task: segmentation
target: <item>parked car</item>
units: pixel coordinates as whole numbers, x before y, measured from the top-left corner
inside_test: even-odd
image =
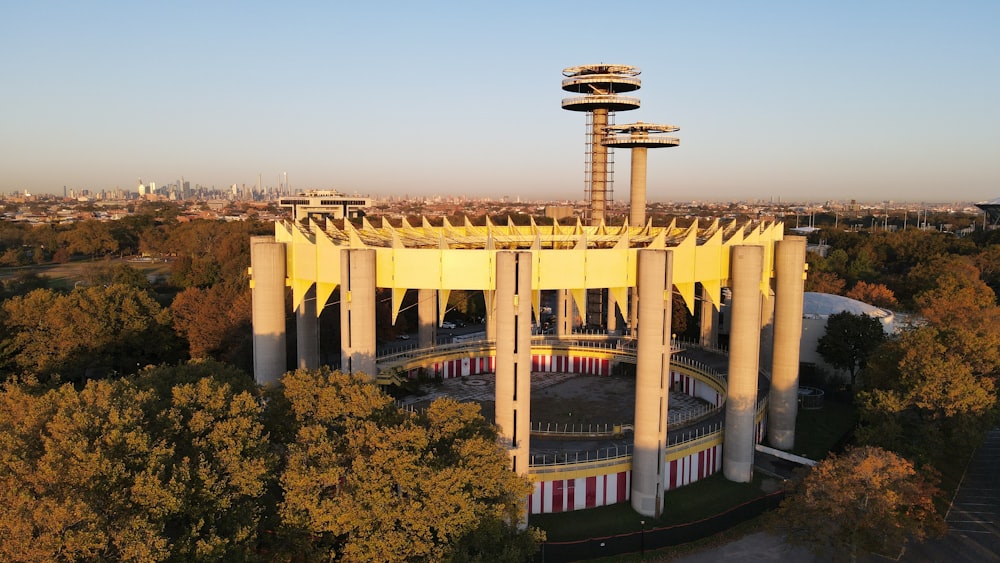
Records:
[[[455,329],[456,325],[453,323],[449,321],[445,321],[441,323],[440,328],[447,329]]]

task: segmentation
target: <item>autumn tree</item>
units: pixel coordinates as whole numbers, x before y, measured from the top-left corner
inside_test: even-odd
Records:
[[[821,271],[810,272],[805,282],[805,291],[811,292],[833,294],[838,295],[843,293],[846,282],[834,273]]]
[[[249,287],[238,287],[223,283],[205,289],[193,287],[184,290],[176,296],[170,307],[175,331],[188,342],[191,356],[195,358],[213,358],[233,364],[239,364],[251,355],[251,296]]]
[[[846,311],[828,316],[825,334],[818,340],[817,351],[827,363],[836,368],[848,371],[851,385],[855,385],[857,373],[866,366],[870,355],[886,337],[879,319],[864,315],[856,315]]]
[[[918,541],[943,534],[947,527],[934,506],[934,499],[939,493],[936,476],[926,471],[919,471],[906,459],[892,452],[872,447],[851,448],[842,455],[832,455],[814,466],[783,501],[773,516],[772,524],[786,533],[788,541],[810,547],[816,554],[840,560],[855,560],[863,553],[888,553],[898,550],[907,540]]]
[[[501,560],[494,557],[506,552],[512,561],[524,561],[534,549],[533,532],[516,530],[530,486],[526,480],[510,472],[507,455],[498,445],[496,433],[478,413],[478,406],[441,398],[423,412],[403,412],[376,386],[364,378],[326,370],[287,373],[283,381],[283,391],[297,427],[294,440],[288,447],[287,465],[280,479],[284,495],[281,511],[287,537],[310,538],[306,548],[310,558],[327,559],[398,561]],[[501,543],[472,545],[471,538],[492,538]],[[516,553],[510,553],[511,546],[522,546]]]
[[[237,283],[248,278],[246,273],[250,262],[250,236],[258,234],[267,234],[274,231],[258,221],[234,222],[199,220],[161,228],[161,235],[167,239],[154,245],[162,252],[177,256],[171,264],[172,282],[179,287],[207,287],[220,283]],[[140,242],[141,246],[148,247],[151,236],[147,236]]]
[[[994,294],[1000,294],[1000,244],[993,244],[982,249],[973,259],[975,264],[980,271],[980,275],[982,280],[993,289]]]
[[[240,377],[217,364],[203,363],[171,368],[151,368],[135,379],[90,381],[78,391],[69,384],[42,392],[11,383],[0,389],[0,528],[0,558],[6,561],[46,561],[65,560],[162,561],[249,560],[255,557],[261,500],[273,461],[261,422],[261,408],[253,395],[228,384]]]
[[[46,289],[38,289],[24,296],[11,298],[1,304],[5,338],[0,342],[0,359],[11,371],[34,374],[44,379],[58,373],[69,380],[83,380],[89,370],[95,375],[103,375],[108,372],[133,373],[138,366],[178,359],[177,342],[171,331],[169,310],[162,309],[146,291],[127,285],[113,284],[76,289],[65,295]]]
[[[858,281],[851,290],[847,292],[846,297],[860,301],[878,307],[892,309],[899,305],[893,292],[883,284],[877,283],[870,283],[863,281]]]
[[[111,233],[111,229],[108,223],[95,220],[87,220],[76,224],[69,230],[60,235],[61,242],[66,245],[67,249],[72,253],[94,256],[108,253],[117,252],[119,247],[118,242]]]

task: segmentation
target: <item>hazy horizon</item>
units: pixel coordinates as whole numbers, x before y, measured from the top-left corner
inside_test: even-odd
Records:
[[[894,1],[821,5],[780,2],[691,4],[636,2],[628,12],[595,2],[483,5],[461,3],[299,4],[239,3],[76,3],[42,1],[1,6],[0,67],[9,82],[0,95],[0,192],[62,193],[62,189],[135,189],[138,178],[162,185],[179,180],[220,188],[235,184],[274,186],[286,171],[291,189],[320,188],[384,196],[466,195],[472,197],[579,200],[584,198],[585,115],[560,109],[562,68],[600,62],[635,65],[642,70],[641,109],[617,114],[617,123],[641,121],[679,125],[680,147],[649,151],[648,201],[976,201],[1000,196],[1000,76],[988,69],[1000,68],[1000,4],[985,1],[948,4]],[[615,201],[628,200],[629,151],[616,151]]]

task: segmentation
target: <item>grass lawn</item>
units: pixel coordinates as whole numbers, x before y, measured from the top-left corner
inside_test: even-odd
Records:
[[[813,460],[820,460],[846,435],[856,426],[858,419],[857,409],[852,405],[840,402],[826,401],[822,409],[811,410],[799,409],[796,421],[795,445],[792,453],[806,457]]]
[[[0,278],[12,277],[22,272],[34,273],[46,279],[46,284],[49,289],[67,291],[75,287],[76,282],[84,280],[87,276],[88,272],[106,263],[103,258],[99,260],[81,260],[58,264],[47,264],[6,268],[0,269]],[[145,275],[164,278],[168,278],[170,274],[170,264],[163,262],[127,262],[129,266],[140,271]],[[118,262],[120,259],[112,259],[112,262]]]
[[[548,541],[562,541],[609,536],[639,530],[640,521],[645,521],[647,529],[691,522],[721,513],[734,506],[764,495],[761,477],[756,477],[752,483],[734,483],[727,480],[720,473],[685,487],[666,493],[664,514],[658,519],[641,516],[632,509],[628,502],[586,510],[554,514],[532,515],[529,520],[531,525],[546,530]]]

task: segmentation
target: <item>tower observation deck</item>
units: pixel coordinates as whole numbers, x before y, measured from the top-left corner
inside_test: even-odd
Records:
[[[641,87],[641,81],[637,77],[641,72],[637,67],[602,63],[564,68],[563,73],[562,90],[583,95],[562,99],[562,108],[571,111],[586,112],[588,116],[588,138],[587,197],[590,203],[589,218],[590,225],[599,225],[604,220],[609,191],[608,148],[603,142],[606,127],[613,118],[613,112],[637,109],[641,105],[638,98],[619,95],[637,90]]]
[[[680,144],[679,138],[662,135],[678,131],[679,126],[638,122],[637,123],[606,127],[603,144],[610,148],[616,147],[632,149],[630,189],[630,225],[641,226],[645,221],[647,152],[649,148],[675,147]]]

